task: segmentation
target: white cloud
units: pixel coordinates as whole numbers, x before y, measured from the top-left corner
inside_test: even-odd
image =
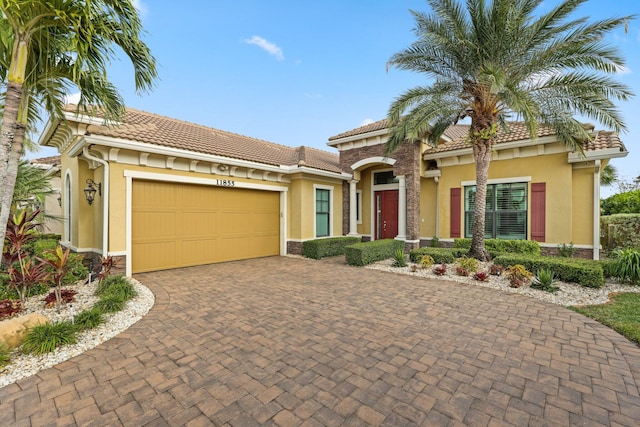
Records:
[[[246,43],[255,45],[261,48],[271,55],[275,56],[279,60],[285,60],[284,55],[281,48],[274,44],[261,37],[257,36],[253,36],[252,38],[243,40]]]
[[[304,93],[304,96],[307,98],[319,99],[323,97],[322,96],[321,94],[318,94]]]
[[[68,94],[66,95],[65,100],[64,99],[65,104],[78,104],[78,103],[80,100],[80,96],[81,96],[80,92],[76,92],[78,93]]]
[[[133,0],[132,3],[135,8],[141,16],[145,16],[148,12],[148,6],[141,0]]]
[[[619,66],[617,67],[617,71],[616,73],[620,75],[625,75],[632,74],[632,70],[629,68],[625,66]]]
[[[370,118],[366,118],[361,122],[360,127],[365,126],[371,124],[375,122],[374,120]]]

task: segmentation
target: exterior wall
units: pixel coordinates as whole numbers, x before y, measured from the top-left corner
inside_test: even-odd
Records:
[[[547,182],[546,195],[546,242],[555,243],[567,243],[573,240],[573,217],[569,213],[574,210],[573,202],[572,167],[567,161],[567,153],[561,153],[534,157],[516,158],[492,161],[489,170],[489,179],[509,179],[519,177],[531,177],[530,182]],[[465,164],[464,165],[441,167],[442,175],[440,179],[440,238],[450,238],[450,189],[461,187],[462,181],[475,181],[475,164]],[[528,238],[530,238],[530,214],[531,210],[529,193],[528,202]],[[592,193],[592,185],[580,191]],[[464,194],[463,199],[461,216],[464,222]],[[580,241],[587,240],[581,237]],[[462,232],[464,236],[464,226]]]
[[[51,216],[58,219],[47,219],[44,225],[44,232],[53,234],[62,235],[63,227],[62,217],[63,217],[62,209],[58,200],[58,198],[62,190],[62,181],[59,173],[50,177],[51,188],[59,193],[49,195],[45,198],[43,208],[47,215]]]
[[[560,243],[567,243],[572,242],[576,245],[593,245],[593,219],[594,167],[587,167],[585,168],[574,168],[572,172],[572,202],[573,208],[572,215],[572,236],[570,242],[557,242]]]

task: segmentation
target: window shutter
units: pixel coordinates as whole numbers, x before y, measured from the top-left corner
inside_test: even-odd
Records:
[[[540,242],[545,242],[545,221],[546,199],[546,183],[531,183],[531,239]]]
[[[450,238],[461,238],[461,188],[450,188],[450,207],[451,211],[450,220]]]

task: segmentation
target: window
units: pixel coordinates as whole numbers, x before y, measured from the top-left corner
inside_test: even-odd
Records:
[[[393,171],[386,171],[384,172],[375,172],[374,175],[374,185],[394,184],[399,182],[397,177],[394,176]]]
[[[316,237],[325,237],[330,235],[330,195],[331,191],[327,189],[316,188],[315,208],[316,222]]]
[[[487,184],[487,192],[485,226],[485,238],[511,239],[527,239],[527,193],[528,187],[527,183],[509,183],[507,184]],[[473,215],[475,206],[476,186],[467,186],[465,190],[465,237],[471,237],[473,229]]]

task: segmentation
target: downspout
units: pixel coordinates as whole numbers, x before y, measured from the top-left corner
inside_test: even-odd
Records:
[[[103,209],[103,234],[102,257],[108,257],[108,236],[109,238],[108,229],[109,219],[108,215],[109,211],[109,179],[110,175],[108,162],[90,154],[87,146],[84,146],[82,152],[85,158],[96,162],[104,166],[103,189],[104,194]]]
[[[440,215],[440,192],[439,177],[435,176],[434,179],[436,186],[436,208],[435,229],[435,238],[439,239],[440,237],[439,227]]]
[[[600,174],[601,160],[595,160],[594,179],[593,209],[593,260],[599,260],[600,236]]]

